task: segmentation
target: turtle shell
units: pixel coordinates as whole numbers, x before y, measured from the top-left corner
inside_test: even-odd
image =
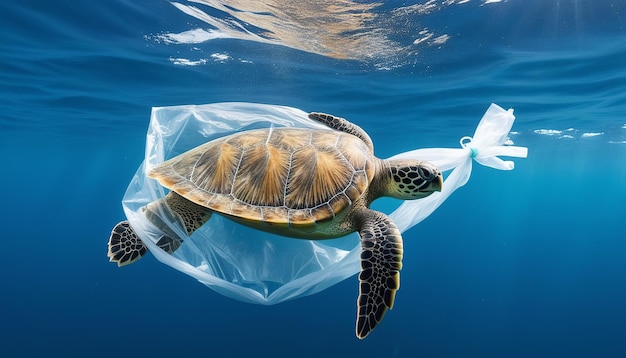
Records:
[[[271,128],[247,131],[216,139],[164,162],[153,169],[148,175],[158,180],[160,184],[195,203],[220,213],[249,221],[273,224],[308,226],[323,221],[332,219],[350,206],[365,193],[374,173],[374,156],[364,142],[357,137],[347,133],[337,131],[294,128]]]

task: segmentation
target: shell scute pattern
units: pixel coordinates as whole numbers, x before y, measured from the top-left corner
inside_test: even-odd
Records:
[[[352,135],[336,131],[287,128],[275,128],[243,132],[209,142],[157,166],[149,175],[158,180],[164,186],[175,191],[195,203],[209,208],[215,211],[253,221],[261,221],[271,224],[292,224],[307,225],[332,218],[354,202],[366,191],[374,172],[373,155],[360,139]]]
[[[238,171],[238,176],[234,181],[232,195],[239,200],[254,206],[282,206],[285,204],[284,195],[284,187],[287,180],[290,154],[273,146],[256,146],[246,150]]]

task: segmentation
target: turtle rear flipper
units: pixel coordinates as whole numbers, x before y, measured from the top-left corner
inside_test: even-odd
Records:
[[[115,262],[121,267],[138,261],[148,250],[147,248],[131,227],[128,221],[122,221],[115,226],[111,234],[108,244],[108,256],[111,262]],[[180,239],[175,239],[164,235],[156,243],[157,246],[169,254],[171,254],[179,248],[183,241]]]
[[[108,255],[110,262],[115,262],[121,267],[132,263],[138,260],[148,251],[146,247],[133,230],[128,221],[122,221],[116,225],[112,231],[108,244]]]
[[[156,245],[169,254],[171,254],[179,248],[183,241],[183,240],[179,239],[175,239],[164,235],[156,242]]]

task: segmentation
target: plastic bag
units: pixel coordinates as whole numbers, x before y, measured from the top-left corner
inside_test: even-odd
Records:
[[[453,170],[445,178],[442,191],[433,193],[429,196],[418,201],[404,201],[390,216],[402,232],[417,224],[431,214],[454,191],[468,182],[472,168],[472,159],[485,166],[503,170],[514,170],[514,162],[501,160],[498,156],[503,156],[527,158],[528,148],[505,145],[508,139],[508,135],[515,119],[512,109],[505,110],[495,104],[491,104],[479,123],[473,137],[463,137],[460,141],[461,149],[428,148],[405,152],[388,158],[391,159],[416,158],[428,161],[437,166],[443,172]]]
[[[147,139],[145,159],[132,180],[123,199],[123,208],[131,226],[158,260],[193,277],[223,295],[246,302],[265,304],[273,304],[319,292],[359,272],[360,242],[356,233],[337,239],[314,241],[287,238],[251,229],[235,223],[219,215],[213,215],[208,223],[188,237],[180,248],[171,255],[158,248],[155,243],[162,234],[145,217],[141,209],[145,205],[166,195],[165,189],[145,174],[156,165],[207,141],[238,131],[273,126],[327,128],[309,119],[308,114],[298,109],[282,106],[246,103],[219,103],[204,105],[194,105],[153,108]],[[405,202],[390,215],[403,232],[428,216],[455,190],[466,183],[470,176],[472,158],[481,164],[504,170],[513,169],[513,163],[500,160],[497,155],[526,157],[526,148],[503,146],[514,120],[512,110],[506,111],[492,104],[481,121],[472,140],[465,138],[460,149],[423,149],[399,154],[393,158],[410,157],[430,161],[444,171],[453,169],[445,178],[443,191],[423,199]],[[169,227],[181,237],[187,237],[179,224],[163,216]]]

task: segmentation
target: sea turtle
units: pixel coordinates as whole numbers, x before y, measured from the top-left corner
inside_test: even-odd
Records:
[[[357,338],[364,338],[382,319],[387,309],[392,307],[399,280],[403,250],[401,234],[396,225],[384,214],[369,208],[371,202],[378,197],[385,196],[408,200],[422,198],[442,189],[442,176],[438,168],[427,162],[416,160],[382,160],[374,157],[372,141],[365,131],[345,119],[322,113],[311,113],[309,117],[333,129],[277,128],[258,129],[240,132],[213,140],[166,161],[152,169],[147,175],[171,191],[165,197],[149,204],[143,209],[147,218],[164,232],[157,245],[170,254],[184,241],[164,224],[159,215],[168,215],[181,223],[189,236],[217,213],[244,225],[285,236],[312,240],[334,238],[358,231],[361,239],[361,265],[356,332]],[[128,222],[123,220],[112,231],[108,245],[108,257],[120,266],[136,262],[147,250]]]

